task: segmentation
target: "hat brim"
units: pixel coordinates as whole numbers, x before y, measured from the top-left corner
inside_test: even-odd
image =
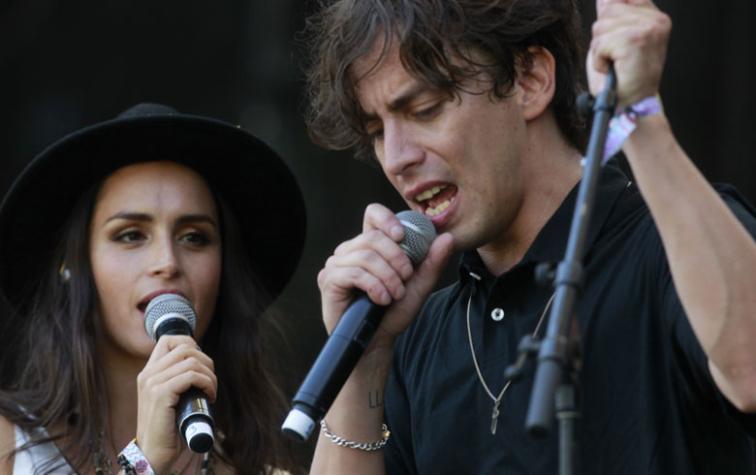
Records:
[[[304,200],[294,177],[284,162],[264,143],[239,127],[209,118],[176,113],[114,119],[82,129],[67,136],[47,148],[32,161],[13,184],[0,207],[0,287],[11,305],[17,306],[26,298],[51,258],[62,228],[73,206],[83,192],[123,166],[146,161],[169,160],[184,164],[197,171],[231,208],[238,222],[251,265],[269,294],[274,297],[280,293],[294,272],[303,248],[306,224]]]

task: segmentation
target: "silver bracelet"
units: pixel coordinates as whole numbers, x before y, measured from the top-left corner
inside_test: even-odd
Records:
[[[370,452],[380,450],[386,445],[390,435],[390,431],[385,423],[381,425],[382,432],[382,436],[381,440],[370,442],[365,442],[361,443],[345,439],[330,432],[325,420],[321,420],[320,422],[322,434],[333,443],[338,446],[361,450]]]

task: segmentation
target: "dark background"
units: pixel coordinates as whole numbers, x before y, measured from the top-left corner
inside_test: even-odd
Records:
[[[293,392],[324,340],[315,275],[336,244],[359,231],[363,207],[374,200],[401,209],[401,202],[376,168],[350,159],[350,154],[324,151],[310,144],[302,120],[302,77],[294,38],[314,3],[297,0],[154,1],[102,0],[98,1],[0,0],[0,190],[4,191],[24,165],[47,144],[80,127],[112,117],[135,103],[147,101],[169,104],[184,112],[208,115],[236,123],[263,139],[282,155],[300,181],[307,202],[309,223],[306,249],[295,278],[277,304],[289,345],[276,355],[287,369],[287,389]],[[756,2],[745,0],[659,0],[657,5],[672,16],[674,27],[662,89],[665,108],[681,144],[710,180],[733,182],[751,202],[756,202],[756,161],[752,158],[756,142],[756,93],[756,34],[751,26],[756,18]],[[583,2],[586,31],[595,15],[592,2]]]

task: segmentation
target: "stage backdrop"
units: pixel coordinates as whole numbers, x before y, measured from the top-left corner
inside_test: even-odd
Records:
[[[14,176],[42,148],[64,134],[91,123],[109,118],[135,103],[146,101],[165,103],[185,112],[214,116],[238,124],[262,138],[282,155],[300,180],[308,205],[309,225],[305,253],[294,279],[277,304],[287,343],[276,355],[286,369],[287,389],[293,392],[324,340],[315,275],[338,243],[358,232],[363,208],[369,203],[379,201],[399,210],[403,204],[374,167],[352,160],[349,153],[329,153],[310,144],[301,117],[303,96],[295,34],[303,27],[303,18],[314,3],[297,0],[227,0],[222,2],[163,0],[159,2],[11,0],[0,2],[0,188],[4,192]],[[750,25],[756,17],[756,2],[739,0],[660,0],[657,5],[672,16],[674,26],[662,88],[665,106],[679,140],[710,180],[733,182],[752,202],[756,202],[756,93],[756,32]],[[584,12],[586,32],[594,15],[592,2],[585,2]]]

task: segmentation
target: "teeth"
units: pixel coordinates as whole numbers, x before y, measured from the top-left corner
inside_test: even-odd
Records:
[[[425,214],[431,217],[434,217],[440,214],[448,208],[451,203],[450,199],[441,203],[435,207],[430,207],[425,210]]]
[[[416,201],[421,202],[427,200],[431,198],[447,187],[447,185],[439,185],[441,186],[436,186],[429,189],[417,195],[415,198]]]

